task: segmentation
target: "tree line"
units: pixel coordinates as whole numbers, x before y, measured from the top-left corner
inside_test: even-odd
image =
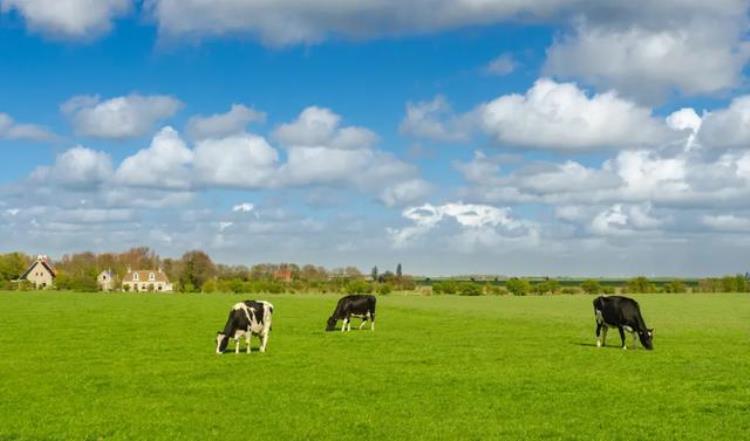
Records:
[[[97,253],[86,252],[67,255],[58,260],[51,262],[57,273],[55,288],[60,290],[97,291],[97,275],[104,270],[110,270],[120,282],[128,270],[156,270],[161,268],[173,284],[176,291],[214,293],[218,292],[235,293],[304,293],[309,292],[332,293],[368,293],[387,294],[394,291],[419,291],[425,293],[472,296],[487,295],[532,295],[642,293],[727,292],[750,292],[750,274],[713,278],[704,278],[689,284],[682,280],[656,281],[643,277],[635,277],[618,284],[592,279],[571,283],[554,279],[536,280],[515,277],[505,280],[484,281],[448,279],[444,280],[416,279],[403,273],[402,265],[398,264],[394,271],[381,272],[376,265],[366,276],[358,268],[351,266],[329,270],[321,266],[289,263],[245,265],[226,265],[214,263],[208,254],[200,250],[187,251],[181,258],[162,258],[148,247],[138,247],[119,253]],[[30,289],[30,285],[15,282],[33,262],[33,257],[19,252],[0,254],[0,289]]]
[[[98,291],[97,276],[103,271],[111,271],[115,278],[117,287],[129,270],[162,270],[173,284],[176,291],[187,292],[275,293],[288,292],[352,292],[385,294],[395,291],[413,290],[417,286],[411,277],[403,274],[401,263],[396,267],[395,272],[387,271],[381,274],[375,266],[369,278],[354,266],[330,269],[314,265],[300,265],[291,263],[244,265],[226,265],[214,263],[208,254],[200,250],[187,251],[180,259],[162,258],[148,247],[139,247],[120,253],[104,253],[98,254],[90,252],[71,254],[50,262],[56,271],[55,288],[61,290]],[[0,289],[31,289],[27,284],[13,282],[21,276],[34,260],[31,256],[21,253],[0,254]]]

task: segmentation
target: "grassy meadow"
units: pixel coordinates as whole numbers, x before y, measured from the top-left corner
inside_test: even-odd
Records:
[[[617,332],[609,332],[608,348],[596,349],[591,296],[510,297],[392,296],[378,297],[377,331],[324,332],[325,322],[338,296],[300,295],[262,296],[275,304],[274,325],[267,354],[214,354],[215,332],[223,327],[230,306],[245,296],[201,295],[34,293],[0,293],[0,440],[169,440],[184,439],[335,440],[452,439],[719,440],[747,439],[750,429],[750,294],[637,295],[647,324],[655,329],[655,350],[620,350]]]

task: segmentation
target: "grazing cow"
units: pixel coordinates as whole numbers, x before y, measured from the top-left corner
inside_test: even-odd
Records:
[[[597,344],[597,348],[606,344],[606,339],[607,331],[609,327],[617,328],[620,335],[623,349],[627,349],[624,331],[626,331],[632,334],[633,338],[633,347],[637,347],[636,340],[636,333],[643,347],[648,350],[653,349],[653,329],[648,329],[642,317],[638,303],[634,300],[630,298],[619,296],[600,296],[593,301],[597,326],[596,328]]]
[[[230,339],[236,339],[235,353],[239,353],[240,340],[244,335],[246,342],[246,349],[247,353],[251,353],[251,338],[253,334],[261,338],[260,352],[265,352],[272,323],[273,305],[265,301],[248,300],[241,303],[235,304],[230,312],[224,330],[217,333],[216,344],[217,342],[216,351],[219,354],[223,353],[227,346]]]
[[[342,332],[351,330],[351,317],[357,317],[363,320],[359,328],[362,329],[369,319],[371,326],[371,330],[375,331],[375,318],[376,298],[371,295],[364,295],[355,294],[348,295],[340,299],[332,315],[327,322],[326,331],[334,331],[338,320],[343,320],[342,328]]]

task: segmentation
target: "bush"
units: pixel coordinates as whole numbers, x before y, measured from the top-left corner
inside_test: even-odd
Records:
[[[464,283],[461,287],[459,293],[462,296],[479,296],[483,294],[482,286],[476,283]]]
[[[435,282],[433,285],[433,293],[438,294],[455,294],[457,291],[457,287],[455,281],[443,281],[441,282]]]
[[[666,284],[663,288],[664,292],[669,293],[686,293],[686,288],[683,282],[679,280],[674,280]]]
[[[351,280],[345,285],[344,290],[345,292],[350,293],[370,294],[373,290],[373,285],[363,280]]]
[[[654,287],[646,277],[641,276],[632,279],[629,281],[626,288],[628,293],[651,293],[655,291]]]
[[[495,285],[489,285],[486,287],[487,293],[487,294],[492,295],[508,295],[509,291],[505,288],[501,286]]]
[[[576,287],[565,287],[560,290],[561,294],[569,295],[573,295],[580,294],[583,292],[580,288]]]
[[[387,295],[391,293],[391,288],[389,284],[385,283],[379,285],[377,289],[377,293],[381,295]]]
[[[531,290],[531,285],[529,281],[524,279],[515,278],[511,278],[506,282],[505,286],[507,290],[515,296],[524,296],[528,295]]]
[[[581,285],[581,289],[587,294],[596,294],[601,292],[602,290],[600,283],[597,280],[589,279],[584,281]]]

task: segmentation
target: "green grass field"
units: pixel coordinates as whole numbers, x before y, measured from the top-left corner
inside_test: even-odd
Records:
[[[326,333],[322,329],[336,301],[336,296],[263,296],[276,306],[268,353],[214,355],[215,332],[222,328],[230,306],[244,297],[221,295],[0,293],[0,440],[218,439],[301,440],[477,439],[738,440],[750,437],[750,295],[645,295],[637,297],[648,325],[655,328],[655,351],[620,350],[617,332],[609,332],[609,348],[595,349],[592,296],[525,297],[379,297],[377,332]]]

